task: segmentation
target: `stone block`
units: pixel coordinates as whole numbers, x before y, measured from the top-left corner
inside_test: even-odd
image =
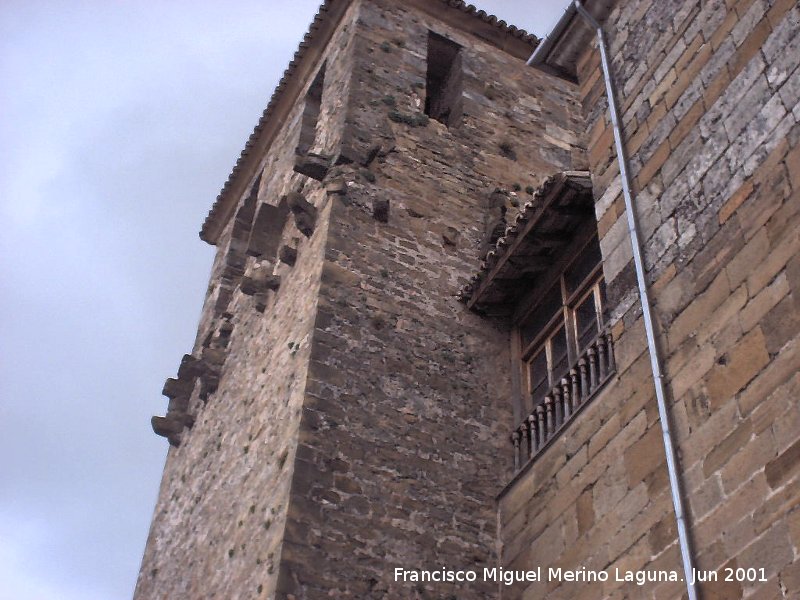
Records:
[[[242,277],[241,290],[243,294],[250,296],[254,296],[258,294],[264,294],[268,291],[277,291],[281,284],[281,277],[278,275],[274,275],[266,272],[266,269],[259,269],[250,277]]]
[[[778,456],[765,465],[765,473],[767,481],[771,488],[776,489],[783,485],[792,478],[797,476],[800,471],[800,439],[786,449]]]
[[[182,359],[178,371],[178,380],[190,380],[198,376],[202,370],[202,365],[200,359],[190,354],[185,354]]]
[[[170,419],[176,422],[181,424],[184,428],[192,428],[195,423],[195,416],[186,411],[182,410],[178,411],[173,411],[169,410],[165,416],[166,419]]]
[[[764,335],[767,352],[774,355],[780,352],[786,344],[798,336],[800,329],[800,315],[795,309],[794,297],[786,296],[767,313],[761,321],[760,327]]]
[[[271,259],[275,256],[285,223],[288,211],[287,202],[281,202],[278,206],[262,203],[258,208],[248,243],[247,254],[251,256],[260,257]]]
[[[713,312],[729,295],[731,291],[726,273],[722,272],[718,274],[705,291],[694,298],[681,313],[677,315],[668,331],[669,348],[673,349],[678,347],[687,337],[695,333],[700,326],[711,316]]]
[[[187,397],[191,395],[195,383],[191,380],[184,380],[172,378],[168,378],[165,382],[161,394],[169,398],[173,398],[183,396]]]
[[[658,423],[651,426],[645,434],[624,452],[624,462],[629,485],[632,489],[649,474],[666,461],[663,443],[661,427]]]
[[[765,339],[761,328],[757,327],[744,337],[732,348],[718,359],[717,363],[708,376],[707,383],[708,394],[712,405],[719,405],[735,395],[761,371],[768,363],[770,359],[766,347]]]
[[[736,453],[719,473],[725,494],[729,496],[737,490],[745,483],[763,471],[766,464],[777,455],[774,438],[770,429],[765,429],[758,435],[752,438],[740,451]]]
[[[345,195],[347,192],[347,183],[344,178],[340,177],[335,177],[337,178],[332,178],[325,182],[325,189],[328,194],[339,195]]]
[[[293,171],[319,181],[323,180],[327,174],[330,167],[331,161],[330,157],[313,153],[309,153],[296,157]]]
[[[283,245],[280,249],[278,258],[282,262],[290,266],[294,266],[296,262],[297,258],[297,249],[287,245]]]
[[[741,448],[745,446],[752,436],[752,423],[748,420],[739,424],[736,429],[715,446],[703,461],[703,472],[705,477],[709,477],[718,470]]]
[[[289,208],[294,216],[296,228],[305,236],[310,237],[313,233],[317,218],[317,209],[300,194],[296,192],[290,192],[286,197]]]
[[[775,523],[785,518],[787,514],[793,512],[797,507],[797,501],[800,496],[800,481],[796,478],[781,487],[775,492],[764,502],[755,508],[752,515],[752,523],[755,533],[760,534],[764,531],[771,528]]]
[[[748,565],[758,565],[764,567],[767,578],[772,578],[785,565],[791,563],[794,558],[793,546],[789,538],[789,532],[781,520],[755,540],[737,557],[737,561],[743,566]]]
[[[155,433],[160,436],[165,437],[180,433],[184,427],[183,423],[175,419],[163,416],[153,416],[151,419],[151,425]]]
[[[595,515],[593,505],[593,500],[592,487],[588,487],[578,498],[576,505],[576,517],[579,536],[591,530],[595,522]]]
[[[227,358],[227,351],[223,348],[204,347],[202,351],[202,359],[205,367],[201,375],[202,377],[206,377],[210,371],[218,371]]]
[[[747,332],[760,322],[762,318],[789,294],[790,290],[786,275],[785,273],[781,273],[766,287],[747,303],[739,316],[743,331]]]
[[[443,230],[442,235],[444,245],[454,247],[458,246],[458,241],[460,237],[460,231],[453,227],[448,226]]]

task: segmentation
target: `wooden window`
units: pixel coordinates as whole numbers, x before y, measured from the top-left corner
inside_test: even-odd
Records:
[[[449,128],[459,124],[461,120],[463,111],[462,104],[463,80],[461,53],[461,46],[433,32],[429,32],[428,41],[426,87],[425,113],[432,118],[444,124]]]
[[[542,293],[518,322],[518,336],[522,365],[524,389],[531,401],[530,407],[534,407],[541,403],[547,394],[575,365],[579,357],[601,332],[605,319],[605,286],[602,274],[601,256],[597,237],[593,237],[577,248],[561,274],[557,276],[549,289]]]

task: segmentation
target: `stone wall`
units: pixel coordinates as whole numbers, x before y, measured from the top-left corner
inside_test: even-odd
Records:
[[[218,382],[209,388],[202,375],[193,387],[189,408],[195,416],[194,426],[181,432],[179,446],[170,449],[134,598],[267,598],[275,593],[306,382],[328,224],[327,197],[320,184],[293,171],[303,108],[299,101],[263,160],[261,170],[220,237],[192,356],[217,362]],[[348,91],[352,62],[352,33],[357,11],[351,10],[334,36],[325,54],[328,89]],[[341,135],[345,107],[337,94],[324,93],[315,150],[331,152]],[[285,194],[299,190],[310,204],[319,208],[311,235],[303,235],[286,206]],[[260,222],[257,214],[266,207],[274,209],[269,223]],[[295,249],[293,265],[287,255],[277,251],[284,246]],[[257,249],[266,247],[272,253],[252,256]]]
[[[700,2],[639,0],[617,3],[606,22],[635,195],[667,386],[698,569],[719,572],[720,582],[700,585],[705,598],[786,598],[800,595],[800,490],[800,412],[798,408],[800,262],[800,184],[796,174],[800,158],[800,71],[797,59],[800,42],[800,10],[794,1],[745,0]],[[587,126],[589,160],[597,199],[596,208],[617,349],[618,377],[503,497],[500,507],[504,565],[520,568],[533,565],[604,569],[680,569],[674,521],[634,273],[598,51],[590,47],[579,62],[579,80]],[[597,598],[598,586],[553,582],[503,590],[503,598],[542,597]],[[601,588],[607,598],[679,598],[684,584],[609,584]],[[723,582],[725,567],[765,568],[767,583]]]
[[[494,497],[509,474],[505,450],[512,421],[507,327],[467,312],[455,296],[478,266],[488,196],[498,187],[506,191],[510,209],[548,175],[586,164],[576,134],[577,105],[574,87],[526,68],[522,61],[420,12],[386,1],[364,3],[359,17],[352,86],[343,154],[354,162],[335,168],[328,176],[331,217],[293,485],[278,592],[298,598],[337,597],[368,598],[486,598],[496,593],[492,582],[467,585],[393,582],[393,568],[479,568],[496,565],[496,517]],[[429,29],[460,44],[464,78],[462,122],[450,128],[424,115],[426,50]]]
[[[479,263],[491,195],[499,192],[511,214],[531,189],[553,172],[586,167],[585,153],[576,133],[579,108],[575,87],[527,70],[519,59],[421,11],[382,1],[353,3],[318,63],[325,63],[324,87],[310,163],[295,154],[303,126],[303,99],[314,78],[315,69],[221,235],[194,348],[168,391],[183,394],[171,399],[165,427],[171,444],[135,598],[356,597],[486,597],[489,586],[460,590],[391,582],[392,566],[422,568],[494,564],[496,540],[494,497],[505,477],[503,452],[512,422],[508,376],[508,339],[505,325],[467,314],[455,296]],[[462,44],[463,116],[450,130],[423,115],[429,29]]]

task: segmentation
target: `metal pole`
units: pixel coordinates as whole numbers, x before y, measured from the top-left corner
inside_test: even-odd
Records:
[[[604,32],[595,19],[588,13],[579,0],[574,0],[574,6],[578,12],[589,24],[596,31],[597,35],[613,133],[618,160],[623,194],[645,329],[662,432],[672,498],[677,524],[679,543],[689,600],[697,600],[698,593],[694,575],[694,569],[683,502],[672,433],[666,403],[660,355],[656,343],[652,317],[652,311],[648,293],[640,241],[630,186],[627,162],[619,119],[615,92],[611,75]]]

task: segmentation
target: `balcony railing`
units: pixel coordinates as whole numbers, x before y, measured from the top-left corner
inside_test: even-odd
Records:
[[[545,397],[523,421],[511,435],[514,452],[514,472],[516,473],[546,448],[565,428],[580,410],[597,393],[616,371],[612,335],[607,331],[601,333],[584,351],[577,362],[561,380]]]

